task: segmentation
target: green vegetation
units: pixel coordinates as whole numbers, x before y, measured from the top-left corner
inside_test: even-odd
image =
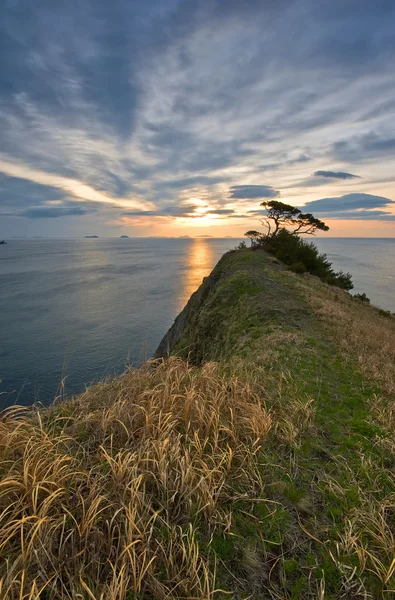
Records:
[[[303,213],[297,208],[279,201],[273,200],[260,203],[266,211],[266,216],[260,221],[266,228],[266,235],[253,229],[244,234],[251,240],[251,249],[262,248],[274,256],[290,268],[293,272],[301,274],[307,272],[318,277],[327,283],[349,291],[354,287],[349,273],[335,272],[325,254],[320,254],[317,247],[313,243],[309,243],[300,238],[299,234],[315,235],[316,231],[328,231],[329,227],[322,221],[309,213]],[[247,246],[242,242],[237,249],[243,249]]]
[[[328,231],[329,227],[322,221],[314,216],[310,213],[304,213],[299,209],[295,207],[276,200],[265,201],[260,204],[266,211],[266,215],[261,222],[267,229],[266,237],[274,237],[283,229],[291,229],[292,235],[305,234],[314,235],[317,230]]]
[[[351,276],[349,273],[335,272],[332,267],[325,254],[320,254],[317,247],[312,242],[307,242],[299,237],[291,234],[287,230],[283,229],[275,236],[261,239],[259,246],[272,254],[296,273],[302,273],[307,272],[318,277],[327,283],[348,290],[353,288]]]
[[[173,356],[148,363],[144,368],[90,388],[81,396],[46,409],[12,409],[0,422],[0,510],[0,598],[15,599],[153,600],[166,599],[361,599],[391,598],[395,593],[395,442],[395,319],[308,274],[295,274],[262,249],[247,249],[226,254],[181,314],[167,337],[167,346]]]
[[[370,300],[367,296],[366,293],[357,293],[359,294],[354,294],[354,298],[362,302],[370,304]]]

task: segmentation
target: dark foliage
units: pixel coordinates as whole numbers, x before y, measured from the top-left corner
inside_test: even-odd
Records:
[[[255,230],[250,230],[244,234],[247,237],[251,240],[251,247],[252,247],[258,244],[263,234]]]
[[[361,293],[363,294],[354,294],[354,298],[364,303],[369,304],[370,304],[370,300],[367,296],[366,293]]]
[[[286,229],[281,229],[275,236],[259,238],[259,246],[275,256],[279,260],[290,267],[291,270],[298,273],[308,272],[318,277],[324,281],[330,284],[346,290],[351,290],[353,286],[350,273],[335,272],[332,267],[325,254],[320,254],[318,249],[313,243],[304,241],[303,239],[290,233]]]
[[[393,318],[395,317],[395,313],[391,313],[389,310],[379,309],[378,311],[380,315],[389,318]]]
[[[267,217],[260,222],[267,228],[267,236],[273,237],[277,235],[280,230],[288,227],[294,235],[299,234],[315,235],[316,230],[328,231],[329,227],[322,221],[314,216],[310,213],[302,213],[300,209],[276,200],[262,202],[261,205],[267,212]],[[258,234],[256,231],[246,233],[247,237],[249,233]]]

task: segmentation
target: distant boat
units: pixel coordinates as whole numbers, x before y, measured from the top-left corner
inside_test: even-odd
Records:
[[[6,241],[2,240],[0,241],[0,245],[5,245],[8,243]]]
[[[122,235],[120,236],[121,240],[123,238],[129,238],[129,236],[127,235]]]

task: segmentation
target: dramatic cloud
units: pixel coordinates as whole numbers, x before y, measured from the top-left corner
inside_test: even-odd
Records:
[[[230,198],[244,199],[261,198],[275,198],[280,196],[280,192],[276,190],[271,186],[267,185],[235,185],[230,188]]]
[[[150,223],[164,221],[171,235],[180,233],[170,226],[186,219],[195,228],[199,222],[245,219],[258,199],[281,197],[295,206],[311,199],[315,186],[331,185],[334,195],[364,192],[392,196],[395,167],[395,74],[392,61],[395,54],[395,3],[391,0],[274,1],[172,0],[49,3],[45,0],[5,0],[0,3],[0,49],[3,64],[0,76],[0,209],[0,237],[16,234],[26,225],[20,215],[35,220],[36,233],[52,230],[72,235],[85,219],[65,219],[84,215],[92,205],[91,223],[104,236],[122,216]],[[199,221],[195,200],[204,202],[206,218]],[[38,221],[45,215],[58,217],[45,224]],[[319,171],[321,165],[332,165],[335,171]],[[351,174],[355,170],[363,175],[363,180]],[[67,226],[61,230],[62,216]]]
[[[53,186],[40,184],[20,178],[8,176],[0,172],[0,206],[16,211],[34,205],[39,205],[51,201],[64,201],[70,197],[65,192]]]
[[[385,134],[378,135],[375,131],[371,133],[359,136],[355,136],[347,140],[340,140],[333,145],[333,156],[341,160],[346,160],[352,162],[357,162],[377,157],[392,155],[395,153],[395,135],[389,137]]]
[[[361,193],[352,193],[340,197],[326,198],[321,199],[310,202],[304,205],[304,210],[313,212],[314,211],[324,211],[329,212],[339,210],[340,207],[344,210],[350,210],[376,208],[385,206],[394,202],[387,198]]]
[[[352,173],[342,172],[337,172],[329,171],[319,170],[314,173],[314,176],[328,178],[339,179],[343,179],[343,180],[347,179],[360,178],[359,176],[351,174]]]
[[[346,194],[340,197],[326,198],[321,199],[310,202],[301,207],[304,212],[310,212],[319,217],[336,218],[393,220],[395,215],[390,212],[391,208],[395,210],[395,202],[387,198],[363,193]],[[369,210],[372,209],[383,208],[384,207],[389,210]]]

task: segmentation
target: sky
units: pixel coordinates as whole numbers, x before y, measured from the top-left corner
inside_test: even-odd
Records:
[[[395,237],[395,1],[391,0],[72,0],[63,3],[50,0],[1,0],[0,11],[0,238],[27,236],[47,237],[188,235],[241,236],[249,229],[259,229],[260,203],[273,198],[309,211],[330,225],[329,237]]]

